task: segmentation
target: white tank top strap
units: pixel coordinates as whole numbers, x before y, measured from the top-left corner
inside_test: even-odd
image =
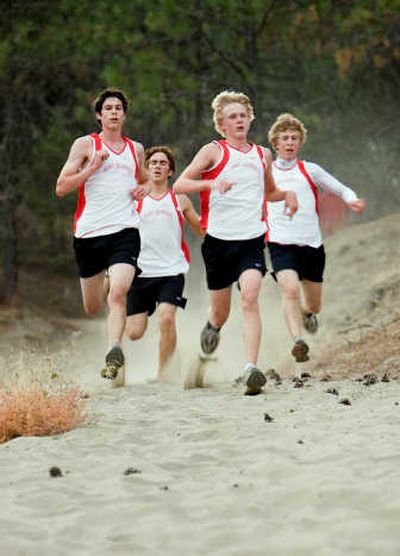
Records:
[[[261,146],[256,144],[256,149],[262,163],[264,169],[266,169],[268,165],[267,162],[266,157],[265,148]]]
[[[226,145],[223,144],[222,140],[213,140],[212,143],[218,146],[220,151],[220,154],[218,159],[212,167],[207,170],[207,172],[213,172],[220,164],[223,158],[226,151]]]
[[[215,179],[223,170],[229,161],[230,155],[229,149],[227,144],[225,140],[221,140],[217,141],[212,141],[220,147],[220,156],[217,162],[209,169],[208,169],[201,174],[201,179]]]
[[[139,169],[138,159],[136,151],[136,149],[134,141],[133,141],[127,137],[123,136],[124,141],[127,143],[130,150],[135,163],[135,168],[136,166],[135,173],[135,179],[139,178],[138,177]]]
[[[96,151],[100,151],[102,147],[102,142],[100,137],[97,133],[93,132],[89,136],[92,142],[92,152],[91,156],[89,160],[89,165],[93,162],[95,155]]]

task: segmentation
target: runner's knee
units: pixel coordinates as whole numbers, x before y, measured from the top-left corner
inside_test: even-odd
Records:
[[[91,299],[89,300],[84,300],[83,304],[85,312],[90,316],[95,316],[98,312],[100,309],[102,305],[102,300],[100,299]]]
[[[120,305],[118,306],[126,305],[126,301],[127,293],[124,288],[111,288],[108,295],[108,298],[107,298],[109,306],[114,305]]]
[[[242,308],[245,310],[257,310],[258,308],[258,299],[259,291],[257,290],[251,290],[243,291],[242,289],[241,294],[241,298]]]
[[[284,285],[282,288],[282,292],[283,296],[286,300],[297,301],[301,300],[300,299],[300,288],[296,285]]]
[[[173,313],[161,313],[159,316],[159,323],[160,331],[163,332],[168,332],[174,329],[175,325],[175,314]]]
[[[131,327],[127,326],[126,331],[126,333],[129,339],[135,341],[133,340],[138,340],[142,338],[143,337],[145,332],[145,328],[141,328]]]

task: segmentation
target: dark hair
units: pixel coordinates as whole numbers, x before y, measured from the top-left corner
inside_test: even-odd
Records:
[[[145,150],[145,166],[148,167],[149,161],[152,156],[157,153],[160,152],[166,155],[168,159],[170,169],[174,174],[175,170],[175,158],[171,150],[168,146],[162,145],[160,146],[154,146],[150,147]]]
[[[125,114],[128,109],[128,101],[126,96],[122,90],[114,88],[107,88],[101,92],[96,98],[93,103],[94,109],[96,113],[100,114],[104,103],[107,98],[114,97],[119,99],[122,103]]]

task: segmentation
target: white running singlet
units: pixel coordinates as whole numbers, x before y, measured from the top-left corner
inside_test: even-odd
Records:
[[[114,152],[97,134],[93,133],[91,137],[93,141],[93,155],[103,147],[108,151],[109,156],[98,170],[89,177],[87,181],[80,186],[78,196],[78,201],[74,219],[74,236],[78,238],[87,238],[111,234],[126,228],[137,228],[139,224],[139,217],[136,211],[134,202],[131,196],[132,192],[137,186],[137,178],[138,166],[134,143],[124,136],[125,146],[121,153]]]
[[[289,162],[278,159],[273,163],[272,172],[276,186],[282,190],[289,190],[296,193],[298,200],[298,211],[291,217],[285,214],[283,201],[267,203],[267,241],[284,244],[306,245],[317,248],[322,244],[322,238],[319,221],[318,208],[318,187],[327,191],[341,198],[347,204],[357,199],[356,193],[335,178],[315,163],[295,160]]]
[[[140,216],[140,224],[139,229],[141,241],[141,248],[137,264],[142,271],[141,277],[160,277],[177,275],[188,271],[190,259],[189,251],[183,237],[184,218],[176,196],[170,188],[162,197],[157,198],[149,195],[137,203],[137,210]]]
[[[229,191],[222,193],[214,189],[200,192],[201,212],[201,227],[206,230],[209,235],[224,240],[243,240],[255,238],[265,234],[266,230],[265,220],[263,218],[265,161],[261,147],[253,144],[248,152],[244,153],[238,149],[230,145],[224,140],[216,141],[221,150],[221,158],[213,168],[201,174],[201,179],[223,179],[234,184]]]

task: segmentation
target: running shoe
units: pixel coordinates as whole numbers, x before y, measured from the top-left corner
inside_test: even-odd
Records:
[[[309,353],[309,348],[307,344],[303,339],[299,338],[295,342],[291,352],[292,354],[295,359],[296,363],[300,363],[305,362],[309,360],[308,351]]]
[[[116,344],[107,354],[105,360],[106,365],[101,372],[101,377],[113,380],[117,377],[118,371],[124,364],[125,360],[123,352],[120,346]]]
[[[201,348],[204,354],[209,355],[213,353],[216,349],[219,343],[220,337],[220,330],[212,325],[208,322],[207,322],[201,333],[200,340]]]
[[[315,334],[317,332],[318,328],[318,322],[317,315],[314,313],[304,313],[303,316],[303,326],[305,330],[311,334]]]
[[[245,370],[243,374],[235,380],[235,384],[243,384],[247,387],[243,395],[257,395],[261,393],[263,388],[267,381],[265,374],[261,372],[258,368],[253,365]]]

